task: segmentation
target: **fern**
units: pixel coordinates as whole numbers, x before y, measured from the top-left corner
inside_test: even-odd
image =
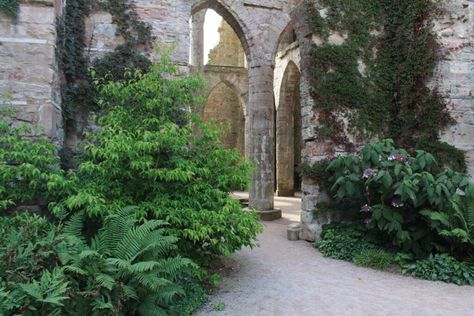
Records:
[[[169,256],[176,247],[176,238],[162,235],[162,227],[166,224],[161,221],[154,220],[143,223],[139,223],[134,214],[132,208],[128,208],[123,211],[106,217],[103,226],[85,247],[82,251],[71,257],[64,270],[74,284],[81,289],[74,294],[72,302],[79,301],[89,307],[88,314],[98,313],[102,315],[114,314],[124,315],[140,313],[149,308],[165,313],[176,301],[185,296],[185,291],[176,281],[198,268],[191,260],[176,256]],[[70,222],[66,223],[64,233],[69,238],[75,238],[83,229],[80,219],[82,215],[72,216]],[[80,294],[82,293],[94,293],[94,295]]]
[[[426,217],[429,221],[431,228],[436,230],[441,237],[447,240],[452,252],[456,251],[464,254],[471,253],[474,249],[474,184],[470,184],[465,187],[464,193],[459,194],[455,194],[451,202],[451,207],[449,212],[437,212],[429,210],[425,210],[419,213]]]

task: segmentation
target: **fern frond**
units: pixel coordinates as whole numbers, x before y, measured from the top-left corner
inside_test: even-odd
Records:
[[[164,225],[163,221],[152,220],[141,225],[137,227],[130,229],[119,243],[113,253],[116,257],[121,258],[127,260],[131,260],[138,253],[142,250],[145,245],[145,243],[152,231]]]
[[[80,240],[85,244],[86,242],[84,236],[82,232],[84,225],[85,216],[85,212],[83,210],[72,215],[70,219],[65,223],[63,230],[63,234],[67,236],[71,236]]]
[[[159,276],[155,273],[142,273],[134,276],[134,280],[135,280],[142,286],[153,291],[159,291],[164,287],[173,284],[173,282],[167,279],[158,277]]]
[[[99,286],[105,288],[109,290],[112,290],[116,284],[116,280],[111,276],[103,273],[98,273],[95,278],[96,281]]]

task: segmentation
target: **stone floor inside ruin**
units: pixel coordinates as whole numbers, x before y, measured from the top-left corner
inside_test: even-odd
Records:
[[[222,261],[224,280],[209,301],[197,314],[198,315],[382,315],[474,315],[474,287],[462,287],[450,284],[420,280],[392,273],[361,268],[347,262],[329,259],[322,256],[311,244],[304,241],[291,242],[286,239],[286,228],[289,223],[299,221],[300,200],[296,198],[282,198],[277,197],[274,204],[283,210],[283,218],[277,221],[264,223],[266,231],[259,237],[260,247],[252,250],[245,249]]]

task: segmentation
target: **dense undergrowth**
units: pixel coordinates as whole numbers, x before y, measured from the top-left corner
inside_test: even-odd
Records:
[[[61,171],[56,147],[45,139],[26,137],[32,133],[26,128],[13,126],[8,120],[10,113],[2,112],[0,130],[0,315],[186,315],[192,313],[205,299],[206,263],[215,256],[228,255],[244,246],[254,246],[256,236],[262,229],[255,214],[243,211],[238,202],[231,199],[228,193],[233,189],[246,187],[251,167],[236,151],[225,149],[219,140],[219,133],[191,114],[190,107],[200,102],[197,92],[203,84],[198,77],[178,76],[177,70],[165,57],[146,74],[134,71],[123,79],[102,84],[98,86],[100,111],[95,114],[100,129],[86,136],[76,170]],[[41,209],[35,208],[36,215],[26,211],[24,205],[41,205]]]
[[[402,265],[402,273],[434,280],[473,285],[474,231],[474,185],[466,176],[447,168],[440,168],[432,154],[420,150],[411,156],[406,150],[395,147],[392,140],[384,140],[365,146],[358,154],[338,157],[325,163],[325,172],[328,178],[327,185],[332,193],[331,208],[345,211],[346,217],[354,224],[333,224],[325,226],[320,241],[316,246],[326,255],[334,258],[352,261],[360,265],[384,268],[396,262]]]

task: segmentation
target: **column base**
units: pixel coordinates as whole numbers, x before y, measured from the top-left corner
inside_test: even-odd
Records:
[[[259,214],[262,221],[273,221],[282,218],[282,213],[281,209],[273,209],[275,210],[257,211],[258,215]]]

